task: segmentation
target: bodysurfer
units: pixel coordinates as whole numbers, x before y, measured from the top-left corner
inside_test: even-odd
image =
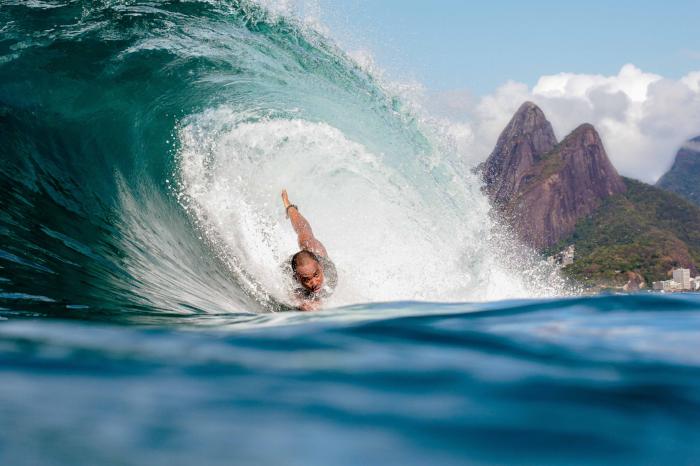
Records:
[[[329,258],[326,250],[322,243],[314,237],[310,224],[300,213],[296,205],[290,203],[286,189],[281,194],[287,216],[290,220],[298,238],[298,245],[301,250],[292,256],[290,264],[294,281],[296,286],[292,293],[299,310],[306,311],[319,310],[323,299],[331,295],[337,283],[337,274],[335,266]]]

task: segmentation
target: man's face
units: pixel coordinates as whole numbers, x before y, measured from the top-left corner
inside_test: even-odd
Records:
[[[296,267],[296,277],[299,283],[307,290],[316,293],[322,288],[324,281],[324,277],[322,268],[318,262],[310,260]]]

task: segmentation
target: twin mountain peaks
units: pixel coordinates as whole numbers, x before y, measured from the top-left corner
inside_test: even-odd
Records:
[[[669,270],[675,266],[690,267],[695,273],[700,263],[700,207],[669,191],[673,191],[692,200],[695,194],[700,202],[700,138],[691,141],[680,151],[672,170],[660,180],[659,185],[668,191],[633,180],[621,177],[608,158],[601,138],[592,124],[582,124],[561,141],[557,140],[551,125],[540,108],[532,102],[526,102],[518,110],[501,134],[492,153],[479,168],[484,182],[484,189],[492,204],[494,212],[513,229],[524,243],[542,252],[553,252],[570,244],[576,245],[577,259],[564,270],[572,277],[590,286],[614,288],[630,281],[643,282],[665,279]]]

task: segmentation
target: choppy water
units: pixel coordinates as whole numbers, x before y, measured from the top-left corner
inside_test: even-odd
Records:
[[[0,464],[269,464],[655,463],[693,463],[698,457],[700,300],[692,295],[567,298],[559,277],[519,248],[492,222],[478,181],[441,133],[316,31],[292,16],[248,2],[0,1],[0,320]],[[326,311],[317,314],[279,313],[287,298],[279,264],[294,251],[294,238],[278,197],[284,187],[309,218],[339,268],[340,284]]]
[[[13,320],[0,326],[0,464],[300,464],[694,464],[700,456],[700,299],[696,296],[639,295],[540,301],[516,301],[474,305],[400,302],[358,306],[315,314],[268,314],[249,319],[249,330],[241,330],[240,316],[208,316],[197,323],[211,327],[194,332],[185,320],[174,327],[153,329],[46,320]]]

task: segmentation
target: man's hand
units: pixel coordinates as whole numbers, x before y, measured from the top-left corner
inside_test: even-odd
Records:
[[[282,199],[284,204],[285,209],[285,211],[290,204],[291,204],[288,198],[288,195],[286,189],[284,189],[281,194]]]
[[[303,312],[307,312],[316,311],[320,309],[320,302],[316,301],[308,301],[304,300],[299,303],[299,305],[298,309]]]

